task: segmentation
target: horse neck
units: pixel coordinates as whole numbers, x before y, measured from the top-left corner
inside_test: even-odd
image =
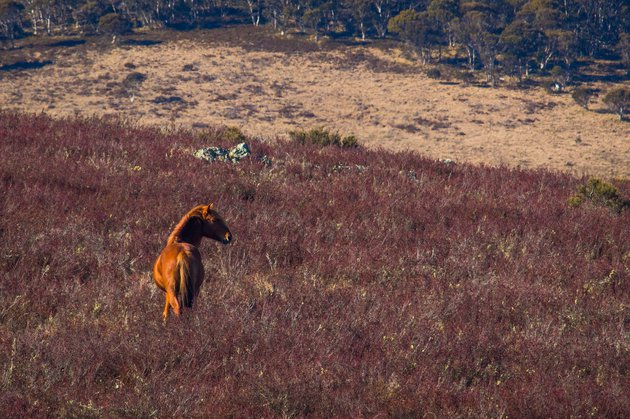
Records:
[[[201,242],[202,236],[200,229],[193,225],[192,221],[193,217],[193,214],[187,214],[177,225],[169,237],[167,241],[167,245],[184,242],[189,243],[195,246],[199,246]]]

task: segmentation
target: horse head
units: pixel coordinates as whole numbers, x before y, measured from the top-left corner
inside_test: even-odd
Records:
[[[231,243],[232,235],[227,225],[221,216],[215,211],[212,203],[203,207],[201,212],[202,228],[202,235],[205,237],[210,238],[225,244]]]

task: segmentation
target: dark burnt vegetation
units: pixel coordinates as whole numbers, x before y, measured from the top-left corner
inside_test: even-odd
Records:
[[[571,207],[566,201],[577,192],[628,199],[630,183],[594,184],[562,174],[440,163],[413,155],[290,141],[274,143],[248,138],[254,157],[236,164],[210,163],[192,158],[192,151],[205,145],[232,147],[236,129],[204,127],[203,134],[135,127],[123,121],[95,119],[53,120],[43,115],[0,114],[0,410],[3,416],[253,416],[326,416],[421,415],[431,411],[438,416],[626,416],[630,411],[627,336],[630,319],[630,211],[616,212],[596,203]],[[163,327],[161,320],[162,296],[151,282],[150,267],[176,221],[195,203],[214,201],[236,236],[230,248],[202,244],[207,279],[195,308]]]

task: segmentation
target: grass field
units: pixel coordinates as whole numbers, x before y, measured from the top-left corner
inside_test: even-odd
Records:
[[[161,31],[130,35],[112,47],[109,37],[80,39],[30,38],[21,41],[20,48],[0,54],[0,105],[3,109],[47,113],[54,116],[113,116],[162,127],[200,128],[219,125],[236,126],[251,136],[286,136],[290,130],[321,127],[344,134],[354,134],[364,146],[400,151],[410,149],[434,159],[535,169],[542,168],[609,178],[630,178],[630,124],[605,111],[601,99],[610,88],[630,84],[617,64],[603,61],[580,63],[580,74],[574,77],[596,92],[587,111],[573,102],[569,88],[558,96],[547,93],[543,87],[549,76],[539,75],[520,85],[505,77],[496,89],[489,87],[480,71],[471,76],[475,83],[464,83],[453,74],[462,71],[442,68],[443,77],[434,80],[426,76],[428,69],[412,59],[394,41],[344,42],[329,40],[318,44],[298,35],[283,37],[269,29],[237,26],[219,29],[183,32]]]
[[[237,164],[209,163],[193,158],[193,150],[205,145],[230,145],[224,129],[205,128],[204,134],[139,126],[110,118],[53,119],[44,115],[26,115],[0,112],[0,413],[5,417],[81,416],[132,417],[159,416],[482,416],[627,417],[630,412],[630,332],[630,210],[617,212],[589,200],[574,208],[567,201],[586,180],[555,172],[442,163],[412,154],[248,138],[254,156]],[[194,308],[162,325],[163,294],[151,283],[150,267],[176,222],[191,206],[212,201],[236,237],[229,247],[206,241],[200,246],[208,277]],[[621,196],[630,197],[630,183],[614,182]]]

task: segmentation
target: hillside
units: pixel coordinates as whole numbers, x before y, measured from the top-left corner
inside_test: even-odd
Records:
[[[217,416],[375,416],[585,416],[626,417],[630,411],[629,389],[630,259],[630,211],[616,212],[588,201],[575,208],[566,203],[583,181],[562,173],[442,163],[412,154],[248,139],[254,155],[238,164],[208,163],[191,156],[202,145],[230,145],[228,131],[208,127],[202,135],[95,118],[54,120],[47,116],[1,112],[0,117],[0,277],[0,411],[5,417],[78,416],[191,416],[211,413]],[[162,326],[163,296],[152,283],[149,269],[175,223],[192,205],[213,201],[235,235],[228,247],[205,241],[201,247],[208,278],[194,309]],[[630,196],[629,183],[616,183],[622,196]]]
[[[54,116],[114,116],[159,126],[190,128],[233,124],[252,136],[285,136],[291,130],[319,127],[354,135],[367,147],[417,151],[430,158],[525,168],[543,168],[610,178],[630,178],[630,124],[607,112],[600,99],[614,86],[629,86],[626,79],[612,83],[622,71],[604,61],[583,68],[580,77],[590,81],[581,84],[597,91],[587,111],[574,103],[569,89],[560,95],[549,95],[542,86],[524,84],[515,89],[515,81],[505,77],[495,89],[483,83],[466,84],[455,78],[430,79],[425,74],[429,68],[403,54],[399,44],[386,41],[365,42],[312,42],[300,36],[281,36],[269,29],[240,26],[187,32],[160,31],[126,36],[113,48],[106,38],[68,39],[26,38],[18,49],[3,52],[0,76],[0,101],[3,109],[48,113]],[[483,81],[482,71],[476,76]]]

